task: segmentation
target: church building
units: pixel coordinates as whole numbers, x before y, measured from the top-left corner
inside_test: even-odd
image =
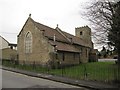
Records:
[[[24,64],[36,64],[44,66],[53,66],[70,65],[76,65],[82,63],[86,63],[90,61],[95,61],[97,60],[96,56],[96,52],[94,52],[93,43],[91,39],[91,29],[87,26],[75,28],[75,36],[63,31],[57,26],[56,28],[52,28],[35,21],[31,18],[31,15],[29,15],[29,16],[23,27],[18,36],[18,57],[19,63]]]

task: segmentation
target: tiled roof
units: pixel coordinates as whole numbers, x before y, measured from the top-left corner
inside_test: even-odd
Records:
[[[68,38],[71,38],[73,43],[79,45],[89,47],[83,40],[78,37],[72,35],[66,32],[62,31]]]
[[[90,47],[81,39],[79,37],[74,36],[70,34],[63,31],[58,28],[58,29],[53,29],[54,28],[48,27],[49,26],[44,25],[37,22],[35,22],[35,24],[40,30],[44,30],[44,35],[50,39],[53,39],[54,35],[55,34],[56,37],[56,41],[66,42],[66,43],[73,43],[78,45],[81,45],[82,46]],[[70,37],[72,39],[72,42],[71,42]],[[62,34],[64,34],[64,36]],[[59,31],[58,30],[59,29]],[[61,31],[59,32],[59,31]],[[60,33],[60,32],[62,32]],[[61,34],[61,33],[63,33]],[[65,36],[67,36],[65,37]]]
[[[56,40],[59,41],[68,43],[68,40],[64,37],[55,29],[49,27],[45,25],[41,24],[37,22],[35,22],[35,25],[40,29],[38,30],[42,30],[40,31],[44,30],[44,36],[48,37],[49,39],[53,39],[54,34],[56,36]]]
[[[89,47],[89,45],[83,41],[83,40],[78,37],[75,36],[63,31],[57,27],[56,29],[52,28],[47,26],[34,21],[34,23],[39,30],[44,31],[44,36],[45,36],[49,39],[49,43],[52,45],[56,45],[57,46],[56,49],[62,51],[76,52],[80,52],[75,46],[75,44],[86,47]],[[54,36],[55,34],[55,38],[56,42],[53,41]]]
[[[91,47],[87,44],[81,39],[77,37],[63,31],[57,27],[56,29],[49,27],[45,25],[39,23],[35,21],[31,18],[30,17],[27,19],[30,19],[38,29],[44,32],[44,36],[48,38],[49,39],[49,43],[52,45],[56,45],[57,46],[56,49],[60,51],[64,51],[75,52],[80,52],[75,46],[75,44],[80,45],[78,46]],[[55,36],[55,40],[56,40],[54,43],[54,34]],[[28,20],[27,20],[25,24],[27,23]],[[22,27],[24,28],[25,25]],[[19,35],[21,33],[20,31]]]
[[[78,53],[81,51],[74,46],[75,45],[65,43],[57,42],[55,42],[51,40],[49,40],[49,43],[54,46],[55,46],[56,49],[60,51],[75,52],[79,52]]]

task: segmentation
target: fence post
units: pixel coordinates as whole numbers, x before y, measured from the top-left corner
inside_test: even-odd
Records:
[[[25,69],[25,61],[23,59],[23,69]]]
[[[87,71],[85,63],[84,65],[84,78],[86,81],[87,77]]]
[[[15,69],[15,60],[13,60],[14,63],[13,64]]]
[[[65,66],[61,65],[62,73],[62,78],[64,75],[64,67]]]
[[[46,64],[46,70],[45,73],[46,71],[49,75],[49,69],[50,65],[49,64],[49,60]]]
[[[33,61],[33,69],[35,69],[35,61]]]

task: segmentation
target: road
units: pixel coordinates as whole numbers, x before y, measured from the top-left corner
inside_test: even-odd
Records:
[[[17,73],[4,70],[2,70],[2,88],[80,88],[82,90],[89,90],[81,87],[80,87],[66,84],[58,82],[53,81],[40,78],[39,78],[28,76],[21,74]]]
[[[111,61],[117,61],[117,59],[98,59],[99,62],[105,62],[108,61],[106,62]]]

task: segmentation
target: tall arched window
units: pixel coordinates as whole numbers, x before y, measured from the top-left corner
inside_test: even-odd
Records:
[[[27,32],[25,36],[25,53],[32,53],[32,36],[31,32]]]

